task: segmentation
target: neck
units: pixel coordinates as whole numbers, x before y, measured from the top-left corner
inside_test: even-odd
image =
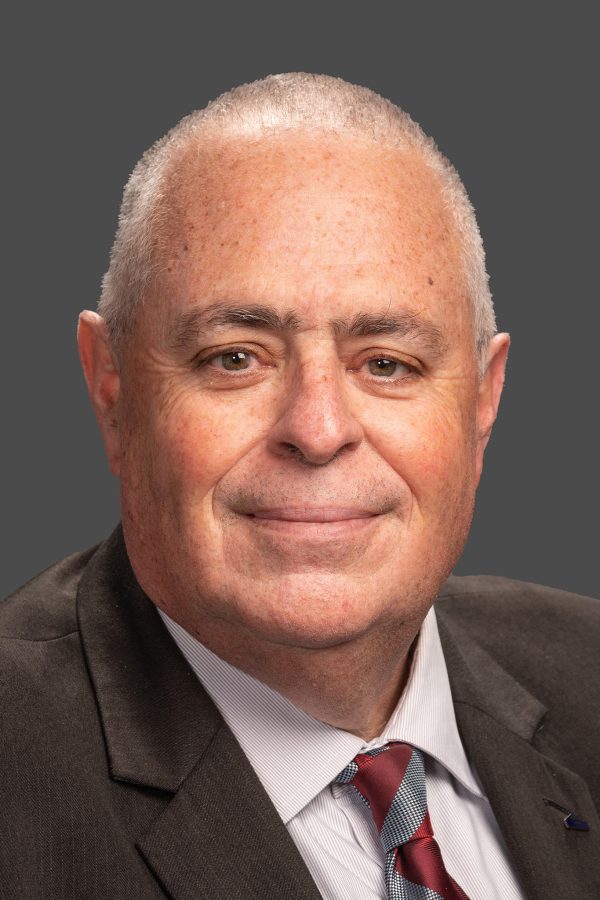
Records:
[[[369,741],[381,733],[395,708],[407,682],[415,639],[421,623],[405,623],[394,630],[388,627],[331,647],[315,649],[258,641],[250,634],[232,634],[225,624],[207,631],[196,627],[196,623],[171,616],[187,631],[224,660],[266,684],[313,717]]]

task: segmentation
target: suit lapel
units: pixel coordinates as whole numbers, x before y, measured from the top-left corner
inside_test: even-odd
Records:
[[[82,577],[77,599],[78,615],[85,656],[96,695],[106,744],[110,776],[115,780],[164,792],[165,804],[159,816],[138,835],[137,845],[146,862],[173,900],[262,899],[266,896],[279,896],[297,900],[320,900],[318,892],[298,852],[255,773],[215,707],[167,633],[153,604],[142,592],[131,569],[120,528],[98,549]]]
[[[217,897],[244,900],[262,900],[266,897],[283,897],[298,900],[319,900],[320,895],[277,813],[230,731],[223,725],[204,755],[162,815],[138,841],[140,851],[161,882],[172,896],[182,900],[210,900]]]
[[[459,729],[469,759],[476,769],[493,810],[527,897],[536,900],[558,897],[564,900],[600,897],[600,820],[585,782],[559,761],[545,754],[544,707],[457,626],[441,605],[437,610],[441,637],[451,685]],[[565,814],[556,805],[575,813],[589,824],[589,832],[567,829],[564,824]]]

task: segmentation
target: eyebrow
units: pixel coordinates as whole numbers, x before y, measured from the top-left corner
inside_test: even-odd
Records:
[[[396,315],[384,314],[380,315],[374,314],[359,313],[350,320],[336,319],[331,321],[330,325],[337,337],[357,337],[382,335],[386,334],[414,339],[421,343],[434,353],[442,355],[446,348],[446,342],[441,329],[415,311],[408,310]]]
[[[257,304],[241,306],[233,306],[223,303],[218,303],[201,310],[193,310],[179,314],[170,332],[168,340],[169,347],[177,351],[184,351],[194,346],[199,338],[208,331],[221,327],[240,325],[252,328],[284,332],[295,332],[301,328],[302,322],[296,314],[290,311],[281,314],[270,307]]]
[[[295,333],[302,329],[306,323],[292,310],[279,312],[269,306],[258,304],[236,306],[225,303],[215,303],[202,310],[196,309],[178,314],[168,336],[168,347],[177,352],[184,352],[195,347],[199,338],[212,329],[240,325],[251,328],[287,333]],[[375,314],[359,313],[348,319],[331,319],[328,324],[335,336],[348,338],[384,335],[407,337],[417,341],[436,356],[442,356],[447,346],[442,330],[416,311],[406,310],[398,314]]]

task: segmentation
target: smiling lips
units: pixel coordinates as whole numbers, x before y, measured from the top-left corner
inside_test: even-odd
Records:
[[[338,507],[280,507],[278,508],[260,509],[246,515],[257,525],[298,535],[318,536],[332,536],[345,533],[363,528],[379,517],[380,513],[362,508]]]
[[[372,511],[358,508],[336,507],[282,507],[280,508],[262,509],[249,514],[254,518],[280,521],[310,523],[329,523],[359,519],[369,518],[377,514]]]

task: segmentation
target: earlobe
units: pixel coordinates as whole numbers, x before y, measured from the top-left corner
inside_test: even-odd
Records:
[[[481,475],[484,452],[490,437],[493,425],[497,416],[500,400],[504,384],[506,364],[510,342],[510,336],[506,333],[501,333],[494,336],[490,342],[487,353],[487,362],[485,371],[478,388],[477,413],[477,436],[478,440],[477,455],[477,483]]]
[[[77,337],[80,358],[89,394],[102,435],[111,471],[118,477],[120,473],[120,438],[118,408],[120,389],[120,375],[112,351],[105,321],[96,313],[85,309],[79,316]]]

